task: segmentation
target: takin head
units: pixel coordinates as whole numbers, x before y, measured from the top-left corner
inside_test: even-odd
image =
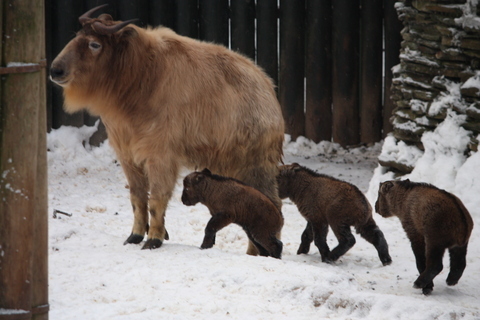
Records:
[[[101,92],[100,88],[110,85],[113,82],[105,79],[112,79],[118,76],[118,72],[114,72],[122,63],[120,59],[123,53],[127,51],[127,47],[136,45],[131,39],[137,37],[139,28],[129,24],[136,20],[116,21],[108,14],[103,14],[96,18],[89,17],[95,12],[107,5],[103,5],[93,8],[78,18],[83,28],[77,33],[75,38],[70,41],[52,62],[50,69],[50,80],[64,89],[66,111],[72,113],[90,106],[92,97],[95,92]]]
[[[183,182],[184,186],[181,199],[183,204],[188,206],[192,206],[198,203],[203,201],[204,198],[202,194],[201,190],[205,189],[205,181],[206,177],[212,177],[211,171],[205,168],[202,172],[195,172],[191,173],[185,177]]]

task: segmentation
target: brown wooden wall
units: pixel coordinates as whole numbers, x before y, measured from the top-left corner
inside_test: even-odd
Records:
[[[389,121],[393,107],[390,100],[391,68],[399,62],[400,36],[401,25],[394,8],[394,0],[184,0],[46,0],[47,12],[47,49],[50,62],[79,29],[78,16],[92,7],[106,3],[110,5],[104,10],[118,20],[140,18],[139,25],[164,25],[183,35],[223,44],[252,58],[272,77],[278,87],[278,96],[283,109],[287,131],[294,139],[301,135],[318,142],[322,140],[332,140],[346,146],[380,141],[391,129]],[[60,88],[49,85],[48,128],[57,128],[62,125],[93,125],[96,120],[85,113],[66,115],[62,109],[63,100]],[[99,135],[98,141],[106,137]]]

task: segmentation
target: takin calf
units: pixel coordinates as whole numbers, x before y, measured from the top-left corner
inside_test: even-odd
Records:
[[[385,217],[398,216],[409,239],[415,256],[417,268],[420,274],[414,283],[414,288],[421,288],[425,296],[433,291],[433,280],[443,269],[442,259],[446,248],[450,252],[450,272],[446,281],[449,286],[457,284],[466,266],[466,255],[468,242],[473,226],[473,221],[468,211],[458,197],[429,184],[406,181],[388,181],[380,184],[375,208],[376,212]]]
[[[290,198],[297,206],[301,214],[308,222],[307,226],[301,237],[301,244],[296,254],[305,254],[309,251],[312,240],[318,248],[323,262],[335,261],[349,250],[356,242],[349,227],[355,226],[357,232],[377,249],[379,257],[383,265],[388,265],[392,261],[388,251],[388,246],[383,234],[376,224],[372,217],[372,209],[367,199],[357,187],[349,183],[318,173],[294,163],[294,164],[281,166],[277,178],[280,199]],[[340,243],[331,252],[326,241],[329,225]]]
[[[185,177],[182,201],[187,206],[195,205],[199,202],[207,206],[212,216],[205,229],[205,236],[201,248],[204,249],[211,248],[215,243],[216,232],[220,230],[231,223],[235,223],[244,229],[250,241],[254,244],[260,255],[269,256],[280,259],[283,246],[282,242],[275,237],[280,233],[283,223],[283,216],[276,206],[262,193],[256,189],[232,178],[228,178],[212,174],[207,168],[200,172],[194,172]]]

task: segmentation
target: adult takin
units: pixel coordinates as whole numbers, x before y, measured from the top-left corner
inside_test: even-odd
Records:
[[[284,221],[280,210],[261,192],[235,179],[212,174],[207,168],[200,172],[193,172],[184,178],[184,187],[181,200],[186,205],[191,206],[200,202],[208,208],[212,216],[205,229],[205,236],[201,248],[204,249],[211,248],[215,243],[216,232],[230,224],[234,223],[242,227],[249,239],[256,247],[260,255],[281,258],[283,244],[276,236],[280,234]]]
[[[308,221],[306,228],[301,237],[301,243],[296,254],[308,254],[312,240],[318,248],[323,262],[335,261],[353,247],[356,241],[351,231],[352,225],[360,235],[374,246],[383,265],[389,265],[392,261],[388,249],[388,245],[381,230],[377,226],[372,216],[372,208],[365,196],[356,186],[329,176],[317,173],[307,168],[295,163],[293,164],[280,166],[277,178],[280,198],[290,198],[302,215]],[[329,225],[338,240],[338,244],[331,252],[326,241]]]
[[[430,184],[412,182],[408,180],[402,181],[388,181],[380,184],[375,209],[383,217],[397,216],[401,223],[410,241],[416,261],[417,268],[420,274],[414,283],[414,288],[421,288],[424,294],[430,294],[434,288],[433,280],[443,269],[442,261],[445,250],[449,249],[450,259],[450,271],[446,281],[449,286],[457,284],[463,273],[466,266],[466,257],[468,242],[473,226],[473,221],[468,211],[459,198],[448,192],[440,189]]]
[[[207,167],[220,174],[237,178],[262,191],[280,209],[281,201],[278,196],[276,180],[277,165],[282,159],[282,145],[284,137],[284,121],[271,79],[249,59],[224,47],[180,36],[168,28],[140,28],[128,22],[113,21],[111,15],[103,14],[96,18],[90,18],[101,6],[90,10],[79,18],[82,28],[52,62],[50,72],[52,81],[63,88],[66,111],[72,113],[85,109],[93,115],[99,115],[105,125],[110,143],[114,149],[128,181],[134,216],[133,229],[125,243],[141,243],[147,231],[148,236],[143,248],[159,248],[168,236],[164,223],[165,211],[181,168]],[[248,252],[255,255],[255,247],[250,244]]]

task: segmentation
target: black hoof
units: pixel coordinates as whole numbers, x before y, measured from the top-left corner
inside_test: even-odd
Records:
[[[422,293],[425,295],[430,295],[432,293],[433,289],[434,288],[426,287],[422,289]]]
[[[129,244],[138,244],[143,241],[144,236],[143,235],[135,234],[132,233],[129,237],[125,240],[124,245]]]
[[[147,249],[155,249],[161,247],[163,243],[162,240],[153,238],[147,240],[142,248],[142,250]]]
[[[169,240],[169,235],[167,230],[165,230],[165,235],[164,240]]]
[[[303,247],[301,245],[297,251],[297,255],[304,254],[308,254],[309,250],[309,247]]]
[[[385,266],[390,265],[392,262],[392,260],[390,256],[389,256],[385,258],[380,259],[382,260],[381,261],[384,267]]]

